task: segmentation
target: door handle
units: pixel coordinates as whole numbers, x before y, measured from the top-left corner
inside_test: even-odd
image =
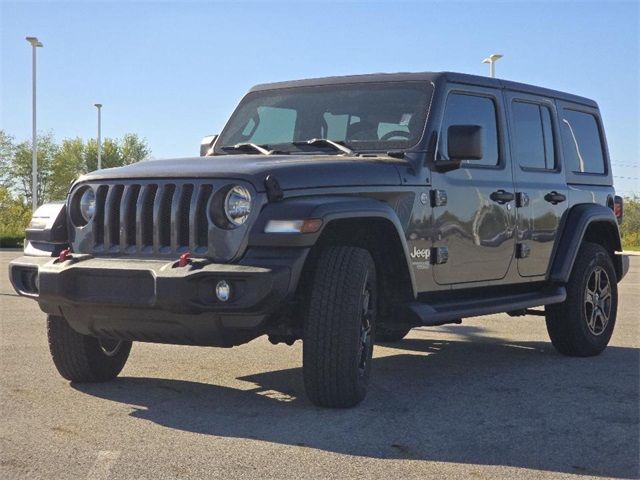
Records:
[[[566,200],[566,196],[555,191],[554,191],[547,193],[544,197],[545,200],[550,203],[554,205],[555,205],[562,202]]]
[[[516,196],[512,193],[501,189],[491,193],[490,196],[491,200],[500,204],[504,204],[512,201]]]

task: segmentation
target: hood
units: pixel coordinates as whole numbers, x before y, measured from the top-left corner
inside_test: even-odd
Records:
[[[386,157],[346,157],[334,155],[275,155],[271,156],[251,155],[227,155],[222,156],[144,161],[126,166],[95,171],[81,177],[78,181],[144,178],[225,178],[250,181],[257,191],[264,191],[264,178],[270,174],[274,175],[283,190],[312,188],[348,186],[400,185],[401,179],[397,166],[408,164],[404,161]]]

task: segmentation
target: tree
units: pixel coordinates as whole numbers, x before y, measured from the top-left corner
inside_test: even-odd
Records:
[[[4,184],[6,180],[4,177],[15,154],[15,149],[14,138],[6,133],[5,131],[0,129],[0,184]]]
[[[38,136],[38,203],[41,204],[47,201],[64,199],[72,182],[81,175],[97,169],[97,142],[93,139],[85,143],[79,138],[64,140],[59,147],[55,142],[51,133]],[[6,187],[10,193],[20,196],[30,203],[32,192],[32,158],[30,141],[15,145],[13,138],[0,129],[0,184]],[[122,166],[146,159],[151,154],[145,139],[141,139],[135,134],[125,134],[121,140],[108,138],[103,141],[102,150],[102,168],[108,168]]]
[[[122,159],[123,165],[126,165],[139,162],[147,159],[150,154],[150,150],[145,140],[140,138],[135,134],[129,133],[124,135],[120,144],[120,154]]]
[[[126,165],[144,160],[150,155],[150,150],[145,140],[140,138],[135,134],[128,133],[123,136],[122,140],[107,138],[103,140],[101,156],[102,164],[102,168],[111,168]],[[85,158],[87,171],[92,171],[97,169],[97,143],[95,139],[91,139],[86,143]]]
[[[25,198],[30,204],[32,196],[32,155],[31,142],[26,141],[17,145],[12,149],[5,145],[9,154],[8,158],[4,157],[0,167],[0,177],[5,187],[9,190]],[[49,200],[49,186],[52,172],[51,165],[58,148],[51,132],[37,137],[38,186],[37,195],[39,205]]]
[[[6,187],[0,186],[0,239],[8,237],[23,237],[25,229],[31,217],[31,205],[18,198],[12,197],[9,191]]]
[[[73,139],[65,139],[54,157],[51,168],[52,172],[49,195],[52,200],[61,200],[65,199],[69,188],[73,181],[79,176],[87,172],[86,159],[85,161],[86,148],[84,142],[79,138]]]
[[[64,199],[72,182],[80,175],[97,169],[97,142],[93,139],[89,140],[86,144],[79,138],[64,140],[52,163],[52,177],[50,191],[50,198],[55,199]],[[146,159],[150,152],[146,141],[142,140],[135,134],[125,134],[122,140],[107,138],[103,141],[101,156],[103,169],[121,166],[137,162]]]
[[[101,154],[102,168],[111,168],[121,166],[123,165],[119,149],[118,141],[117,139],[105,138],[102,142],[102,149]],[[87,171],[92,171],[97,170],[97,142],[95,139],[91,139],[86,143],[85,159]]]

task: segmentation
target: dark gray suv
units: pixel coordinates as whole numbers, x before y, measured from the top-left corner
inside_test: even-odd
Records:
[[[347,407],[361,402],[368,387],[374,342],[400,341],[412,327],[460,323],[463,318],[501,312],[544,316],[552,343],[563,355],[597,356],[608,344],[616,321],[617,285],[629,266],[620,252],[621,199],[615,196],[604,132],[597,104],[589,99],[513,82],[454,73],[398,73],[306,80],[256,86],[244,97],[219,136],[208,137],[201,147],[201,158],[152,161],[89,173],[73,183],[66,202],[38,208],[28,229],[25,255],[10,263],[10,277],[16,291],[37,301],[48,317],[49,344],[54,363],[63,377],[77,383],[112,380],[123,369],[133,341],[230,347],[266,334],[273,343],[303,340],[303,371],[307,395],[319,406]]]

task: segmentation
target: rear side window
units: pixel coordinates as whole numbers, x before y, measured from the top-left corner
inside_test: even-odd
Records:
[[[514,126],[514,154],[521,168],[553,170],[556,166],[551,112],[548,107],[534,103],[514,102],[512,106],[512,114]]]
[[[565,109],[563,112],[562,124],[562,130],[563,150],[567,165],[574,173],[601,174],[605,174],[605,163],[601,138],[597,120],[595,116],[588,113],[572,110]]]
[[[447,133],[450,126],[455,125],[480,125],[483,129],[483,158],[479,160],[473,160],[467,164],[472,165],[497,166],[499,159],[498,136],[496,110],[494,101],[487,97],[455,93],[448,96],[445,111],[439,142],[439,152],[441,158],[448,158]]]

